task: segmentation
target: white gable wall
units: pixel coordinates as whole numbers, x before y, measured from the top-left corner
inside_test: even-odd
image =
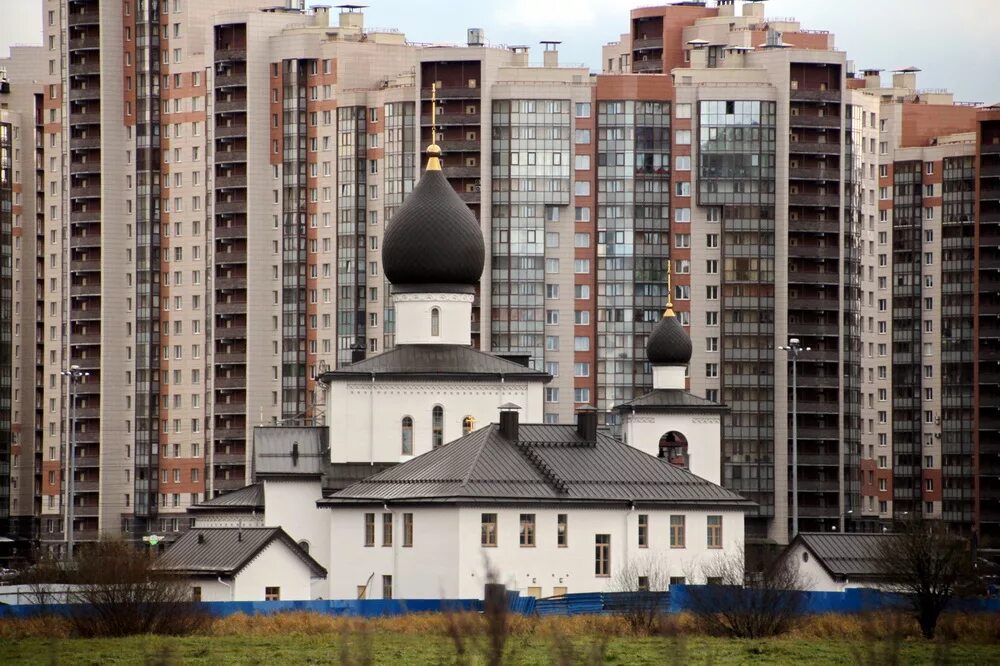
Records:
[[[235,576],[233,583],[233,601],[264,601],[266,587],[275,586],[280,587],[280,600],[308,600],[313,598],[311,572],[308,566],[279,539],[270,543],[260,554]]]
[[[623,416],[622,433],[625,443],[653,456],[658,456],[660,438],[669,431],[677,431],[685,436],[688,443],[689,471],[702,478],[721,486],[721,419],[719,415],[700,412],[678,413],[653,413],[644,411],[633,413],[626,412]]]
[[[665,577],[694,577],[698,583],[704,579],[700,567],[716,558],[739,554],[744,536],[742,511],[639,509],[633,511],[617,508],[451,506],[439,507],[394,507],[393,547],[382,547],[382,507],[340,507],[331,509],[331,598],[356,598],[358,586],[370,580],[367,598],[382,598],[382,575],[392,575],[395,598],[483,598],[487,564],[497,573],[497,581],[526,594],[537,586],[542,597],[554,594],[556,587],[565,587],[569,593],[615,590],[617,572],[628,562],[662,572]],[[611,534],[611,577],[595,576],[595,534]],[[498,513],[498,546],[481,547],[481,513]],[[686,516],[686,547],[669,548],[669,515],[681,513]],[[520,513],[536,514],[536,546],[519,546]],[[723,549],[707,548],[707,519],[708,515],[723,515]],[[402,548],[402,513],[406,511],[414,514],[414,546]],[[376,513],[376,546],[364,547],[364,513]],[[555,540],[558,513],[568,513],[568,547],[560,548]],[[649,548],[638,547],[638,514],[649,515]]]
[[[322,489],[320,479],[264,480],[265,508],[265,524],[270,527],[281,527],[297,544],[305,540],[308,544],[308,552],[316,561],[326,567],[329,560],[329,518],[324,510],[317,508],[316,501],[322,497]],[[329,598],[328,581],[317,581],[312,588],[312,598]]]
[[[502,382],[498,380],[480,382],[412,381],[374,381],[359,378],[348,381],[335,381],[331,383],[327,399],[327,418],[332,462],[403,462],[432,449],[432,410],[437,405],[444,407],[444,424],[443,441],[447,443],[463,436],[463,418],[471,415],[476,420],[475,429],[499,421],[499,405],[511,402],[522,407],[519,420],[526,423],[541,423],[543,419],[543,384],[539,381],[527,382],[514,380]],[[401,421],[405,415],[413,418],[413,457],[401,454]]]

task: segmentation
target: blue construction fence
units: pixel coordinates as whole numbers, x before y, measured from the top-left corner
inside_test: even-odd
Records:
[[[433,599],[396,599],[392,600],[329,600],[230,602],[201,602],[201,607],[216,618],[235,614],[262,615],[289,612],[310,612],[335,616],[374,618],[416,613],[479,612],[483,611],[483,601],[476,599],[443,600]],[[639,608],[656,608],[664,614],[685,612],[692,608],[697,590],[703,586],[672,585],[669,592],[626,592],[580,593],[540,599],[509,590],[506,594],[509,611],[525,615],[553,615],[616,614]],[[796,592],[803,597],[802,612],[808,614],[853,614],[903,608],[905,596],[864,588],[851,588],[841,592]],[[82,610],[79,604],[17,605],[0,605],[0,617],[29,617],[37,615],[66,615]],[[948,612],[1000,613],[1000,598],[953,599]],[[749,592],[740,587],[713,589],[713,600],[721,606],[726,604],[727,595],[732,599]]]

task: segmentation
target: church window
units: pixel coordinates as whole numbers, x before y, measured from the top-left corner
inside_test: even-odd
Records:
[[[437,308],[433,308],[431,311],[431,337],[438,337],[440,334],[440,310]]]
[[[402,455],[412,455],[413,451],[413,419],[408,416],[402,417],[401,426],[401,451]]]
[[[463,418],[463,435],[471,433],[474,429],[476,420],[473,416],[470,415]]]
[[[443,408],[439,405],[433,408],[432,413],[432,448],[437,448],[443,444]]]

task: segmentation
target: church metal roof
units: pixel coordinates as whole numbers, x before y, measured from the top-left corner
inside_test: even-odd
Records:
[[[264,491],[262,483],[255,483],[207,500],[189,507],[188,511],[204,512],[249,513],[255,511],[264,511]]]
[[[259,528],[194,528],[183,534],[154,564],[154,569],[165,572],[188,575],[236,575],[275,540],[280,540],[301,560],[308,566],[315,577],[326,577],[327,571],[307,553],[280,527]]]
[[[630,401],[616,405],[614,409],[619,412],[640,411],[676,411],[680,412],[695,411],[713,412],[715,413],[729,411],[727,406],[707,399],[696,396],[682,389],[654,389],[654,390]]]
[[[800,533],[789,547],[789,552],[796,543],[802,543],[823,567],[835,577],[855,578],[884,576],[884,571],[881,564],[883,550],[886,543],[891,543],[901,538],[896,534],[829,533]]]
[[[501,435],[498,425],[492,424],[462,438],[350,486],[318,503],[322,506],[389,502],[572,503],[629,503],[748,508],[753,503],[730,491],[660,459],[619,442],[605,429],[598,429],[596,441],[586,441],[572,425],[520,424],[516,442]]]
[[[345,378],[380,376],[407,378],[452,379],[474,379],[508,377],[523,380],[550,381],[552,376],[509,360],[465,346],[454,345],[415,344],[411,345],[401,345],[383,353],[344,367],[323,374],[319,379],[327,383]]]

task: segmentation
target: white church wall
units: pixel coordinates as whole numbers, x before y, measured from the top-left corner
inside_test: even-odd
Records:
[[[308,544],[308,552],[318,562],[325,566],[329,559],[329,521],[325,510],[316,507],[316,501],[322,497],[322,487],[319,479],[305,480],[276,480],[264,479],[265,509],[264,523],[269,527],[281,527],[297,543],[304,541]],[[314,585],[312,590],[313,598],[329,598],[328,583],[323,581]]]
[[[669,431],[676,431],[684,435],[688,442],[689,470],[698,476],[721,486],[721,419],[718,414],[696,413],[679,413],[657,414],[645,412],[624,415],[622,431],[625,443],[653,456],[658,456],[660,438]]]
[[[462,424],[465,417],[471,415],[475,420],[475,430],[499,421],[499,405],[512,402],[522,407],[521,422],[539,423],[543,421],[543,387],[541,382],[485,382],[411,381],[373,382],[357,379],[349,381],[337,381],[331,384],[327,404],[327,416],[332,462],[402,462],[412,458],[401,453],[401,423],[404,416],[413,418],[413,456],[432,450],[432,409],[439,404],[444,408],[443,442],[450,442],[463,436]]]
[[[209,578],[199,577],[185,580],[184,584],[191,592],[193,599],[193,587],[199,587],[201,591],[201,601],[209,602],[220,601],[233,601],[232,581],[229,579],[223,579],[229,586],[220,581],[216,578]]]
[[[312,574],[308,566],[282,542],[276,540],[271,542],[258,556],[238,573],[233,580],[233,601],[265,601],[265,587],[279,587],[281,600],[308,600],[314,598],[312,590],[313,585]]]
[[[639,509],[596,509],[573,507],[446,507],[393,507],[394,526],[392,547],[382,546],[382,514],[386,512],[382,507],[341,507],[330,509],[331,531],[331,598],[356,598],[358,589],[370,580],[367,598],[382,598],[382,576],[391,574],[395,598],[482,598],[488,567],[497,573],[497,581],[524,594],[552,595],[558,592],[587,592],[615,590],[617,572],[631,561],[639,568],[654,568],[666,577],[696,577],[702,582],[700,567],[718,557],[727,557],[738,553],[744,539],[742,511]],[[595,537],[598,533],[611,535],[611,576],[595,576]],[[496,548],[481,546],[481,514],[498,513],[498,536]],[[519,538],[521,513],[535,513],[536,537],[534,547],[520,547]],[[723,548],[707,547],[707,515],[723,515]],[[685,514],[685,547],[670,548],[670,514]],[[364,513],[376,513],[376,546],[365,547]],[[413,513],[413,547],[402,547],[402,512]],[[557,546],[557,515],[561,513],[568,514],[568,547]],[[641,549],[638,544],[638,515],[649,516],[649,546]]]
[[[467,346],[471,344],[471,311],[474,298],[472,294],[448,293],[398,293],[393,295],[396,321],[395,344],[451,344]],[[432,321],[432,313],[436,308],[438,320],[436,329]]]

